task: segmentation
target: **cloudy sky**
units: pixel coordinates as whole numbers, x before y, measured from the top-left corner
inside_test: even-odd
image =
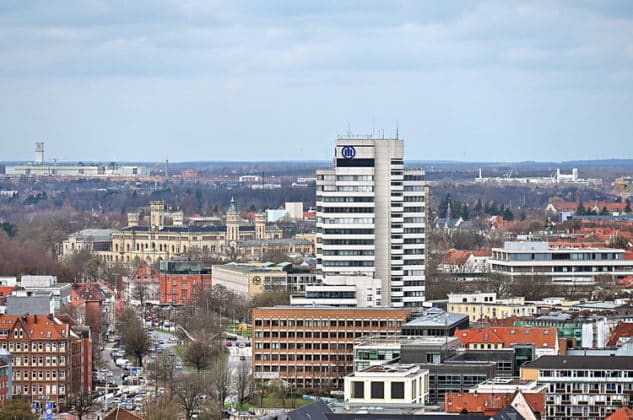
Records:
[[[520,161],[525,160],[554,161],[581,159],[633,158],[633,2],[600,0],[536,1],[306,1],[166,0],[100,1],[1,0],[0,6],[0,160],[32,160],[34,141],[45,141],[47,158],[62,160],[141,161],[262,160],[330,160],[336,135],[348,132],[394,134],[398,125],[408,160]]]

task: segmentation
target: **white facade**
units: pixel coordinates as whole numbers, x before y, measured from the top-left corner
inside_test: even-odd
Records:
[[[490,263],[491,271],[512,277],[521,276],[545,276],[550,278],[554,283],[568,285],[590,285],[594,283],[596,277],[602,275],[617,279],[620,279],[633,274],[633,260],[625,260],[625,250],[606,248],[558,248],[552,247],[546,242],[505,242],[504,248],[493,248]]]
[[[399,405],[406,404],[413,404],[424,405],[429,399],[429,370],[421,369],[418,365],[389,363],[381,366],[373,366],[360,372],[356,372],[344,378],[344,399],[351,404],[370,404],[384,405],[395,404]]]
[[[365,280],[378,279],[382,282],[382,305],[395,307],[412,306],[421,306],[424,301],[425,260],[425,191],[424,172],[420,170],[404,170],[404,145],[402,139],[338,138],[337,142],[333,170],[317,171],[317,277],[326,285],[330,276],[355,276],[363,286]]]
[[[290,296],[290,304],[294,306],[317,305],[321,305],[351,307],[378,307],[382,306],[382,293],[381,291],[382,283],[379,279],[367,278],[359,279],[353,276],[333,276],[328,278],[328,284],[308,285],[305,286],[305,292],[303,296]]]

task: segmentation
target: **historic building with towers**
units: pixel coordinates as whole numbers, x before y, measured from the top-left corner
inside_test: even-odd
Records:
[[[254,223],[243,220],[232,199],[225,216],[225,224],[217,224],[201,225],[188,222],[181,211],[171,212],[163,201],[151,201],[149,219],[145,223],[139,212],[128,213],[128,226],[111,232],[111,247],[106,250],[100,249],[92,252],[107,263],[137,263],[142,261],[150,264],[168,260],[175,256],[189,256],[196,257],[200,255],[216,257],[230,257],[237,260],[243,254],[246,259],[256,259],[268,249],[281,247],[283,252],[312,254],[313,246],[310,241],[299,239],[282,239],[282,231],[276,225],[268,225],[265,212],[257,214]],[[70,242],[72,236],[62,244],[63,257],[76,252]]]

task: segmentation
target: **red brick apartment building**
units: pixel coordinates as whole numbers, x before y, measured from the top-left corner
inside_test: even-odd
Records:
[[[83,330],[75,329],[69,322],[53,316],[35,315],[16,316],[0,315],[0,347],[10,352],[13,357],[12,382],[12,394],[14,398],[23,398],[32,403],[42,406],[47,402],[53,402],[55,407],[64,408],[70,395],[89,390],[91,386],[92,371],[91,366],[91,340],[89,330],[85,328]]]
[[[295,307],[287,306],[255,308],[252,312],[253,332],[252,342],[253,348],[253,370],[256,377],[273,377],[278,376],[298,388],[310,389],[322,387],[343,388],[343,377],[353,371],[353,346],[358,338],[369,335],[398,335],[403,324],[407,322],[409,314],[408,309],[371,308]]]

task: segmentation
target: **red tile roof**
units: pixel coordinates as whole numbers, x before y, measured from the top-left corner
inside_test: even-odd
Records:
[[[607,420],[633,420],[633,409],[632,409],[628,407],[622,407],[609,416],[604,419]]]
[[[503,348],[508,348],[515,344],[534,344],[536,348],[556,348],[557,341],[558,337],[556,328],[542,327],[490,327],[482,330],[476,330],[472,329],[466,330],[457,330],[454,335],[464,344],[474,344],[501,343]]]
[[[43,315],[30,315],[26,316],[6,315],[0,316],[0,329],[8,329],[10,334],[16,328],[21,328],[27,336],[33,339],[47,339],[56,340],[66,338],[70,332],[69,324],[64,322],[60,319]]]
[[[607,343],[607,346],[616,346],[620,338],[626,338],[633,337],[633,323],[619,322],[614,329]]]
[[[445,395],[445,408],[447,413],[461,413],[464,409],[469,413],[486,413],[487,416],[495,413],[510,405],[511,402],[516,394],[516,391],[507,393],[473,393],[447,392]],[[543,414],[545,413],[545,393],[523,393],[523,395],[533,411]]]

